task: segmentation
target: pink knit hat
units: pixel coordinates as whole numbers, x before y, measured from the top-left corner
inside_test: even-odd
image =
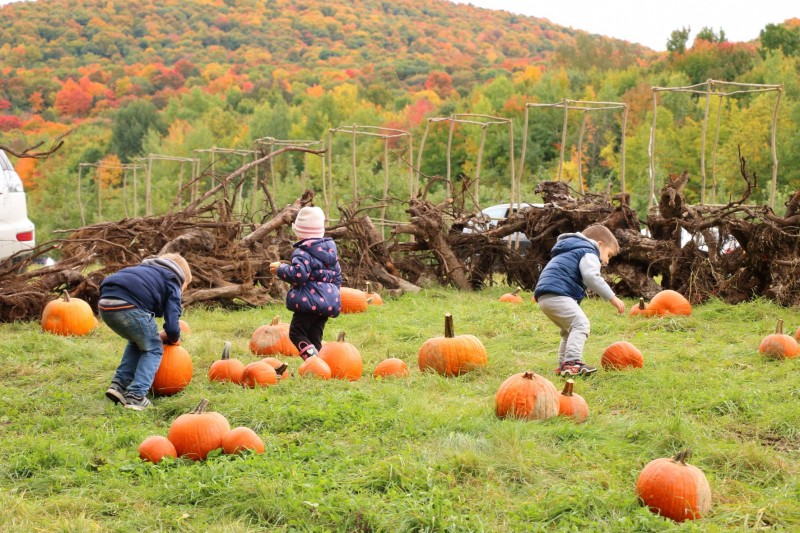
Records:
[[[295,221],[292,226],[292,228],[299,239],[318,238],[323,238],[325,230],[324,226],[325,220],[325,216],[323,210],[318,207],[313,207],[305,206],[298,213]]]

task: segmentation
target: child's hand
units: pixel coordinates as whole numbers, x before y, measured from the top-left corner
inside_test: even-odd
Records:
[[[625,310],[625,303],[615,296],[610,301],[610,303],[616,307],[618,311],[619,314],[624,314]]]
[[[168,341],[167,339],[167,335],[165,331],[161,331],[159,334],[161,340],[163,344],[172,345],[180,345],[180,341],[177,341],[173,343]]]
[[[281,263],[279,262],[271,262],[269,265],[269,269],[271,274],[274,275],[276,274],[277,270]]]

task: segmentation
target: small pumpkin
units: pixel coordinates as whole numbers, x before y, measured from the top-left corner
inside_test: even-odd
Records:
[[[87,302],[79,298],[70,297],[68,291],[64,291],[61,299],[56,299],[48,302],[42,313],[41,326],[44,331],[63,336],[81,336],[90,332],[98,323],[91,308]]]
[[[247,427],[236,427],[227,433],[222,440],[222,447],[225,454],[237,454],[249,450],[257,454],[263,454],[265,449],[264,444],[260,437],[251,429]]]
[[[643,355],[633,344],[627,341],[617,341],[608,346],[604,351],[601,357],[601,364],[605,370],[619,370],[627,368],[642,368],[644,364]]]
[[[331,377],[353,381],[359,380],[362,376],[363,368],[363,363],[361,355],[354,345],[345,341],[345,332],[340,332],[336,342],[329,342],[322,346],[318,356],[327,363],[331,371]]]
[[[369,303],[366,293],[358,289],[346,287],[340,287],[341,313],[359,313],[367,310]]]
[[[222,440],[230,430],[230,425],[226,418],[219,413],[206,411],[209,403],[208,399],[203,399],[193,410],[176,418],[171,424],[167,437],[174,446],[178,456],[194,460],[204,460],[211,451],[222,447]]]
[[[225,341],[221,359],[213,362],[208,371],[208,376],[210,381],[223,382],[229,382],[237,384],[241,383],[242,378],[245,366],[240,360],[230,358],[231,341]]]
[[[141,443],[138,448],[139,457],[143,460],[156,464],[160,462],[165,457],[177,458],[177,453],[175,447],[166,437],[160,436],[150,436]]]
[[[276,358],[272,357],[266,357],[261,360],[271,366],[272,366],[276,373],[279,381],[282,381],[289,378],[291,375],[287,364],[280,360]]]
[[[502,295],[499,299],[500,302],[515,303],[523,303],[523,298],[517,294],[521,291],[521,287],[517,287],[510,293],[506,293]]]
[[[800,353],[800,347],[796,339],[791,336],[783,333],[783,320],[780,318],[777,322],[775,333],[767,336],[761,341],[758,351],[767,357],[775,359],[788,359],[797,357]]]
[[[800,343],[800,327],[797,329],[794,336],[796,340],[798,340]]]
[[[631,309],[629,316],[652,316],[653,312],[648,310],[644,300],[644,298],[640,298],[638,304],[634,305]]]
[[[191,333],[191,329],[187,322],[181,319],[179,319],[179,328],[182,334],[187,334]]]
[[[390,377],[405,377],[409,375],[409,370],[407,364],[402,359],[396,358],[387,358],[379,363],[376,367],[373,373],[373,377],[381,377],[385,378]]]
[[[546,419],[558,416],[559,412],[559,395],[554,385],[547,379],[533,372],[525,372],[512,375],[501,384],[496,394],[495,401],[495,413],[500,418],[514,418],[530,420]]]
[[[327,380],[331,378],[331,370],[328,364],[318,356],[311,356],[313,357],[308,357],[298,369],[298,373],[302,376],[307,376],[318,377]]]
[[[252,353],[258,355],[276,355],[299,356],[299,352],[296,347],[291,341],[289,337],[289,332],[290,324],[280,322],[279,316],[275,316],[270,324],[263,325],[257,328],[252,335],[249,344],[249,348]]]
[[[378,293],[374,292],[372,284],[369,280],[366,284],[366,294],[368,305],[377,306],[382,306],[384,303],[382,297]]]
[[[651,512],[667,517],[677,522],[688,520],[699,519],[709,511],[711,503],[711,489],[706,477],[700,469],[685,462],[692,453],[688,449],[679,453],[673,458],[664,458],[656,459],[648,463],[639,474],[636,484],[636,493],[641,502],[648,507]]]
[[[183,390],[191,382],[193,370],[192,359],[190,355],[180,344],[172,345],[165,344],[163,347],[163,355],[158,369],[155,375],[151,388],[155,395],[166,396],[175,394]]]
[[[269,364],[261,360],[247,364],[244,368],[241,383],[244,387],[254,388],[258,386],[268,386],[278,384],[278,377],[275,369]]]
[[[683,315],[690,316],[692,310],[691,305],[687,299],[679,293],[673,290],[662,290],[653,297],[647,307],[651,314],[660,316],[675,315]]]
[[[588,405],[584,398],[574,392],[574,380],[568,379],[565,384],[564,388],[559,396],[559,416],[563,416],[573,418],[578,423],[584,423],[588,417]]]
[[[418,365],[421,371],[433,370],[443,376],[455,376],[463,374],[480,367],[486,367],[488,363],[488,355],[485,348],[479,339],[472,335],[463,335],[455,336],[452,314],[446,313],[445,318],[445,328],[444,337],[437,337],[426,340],[418,352]]]

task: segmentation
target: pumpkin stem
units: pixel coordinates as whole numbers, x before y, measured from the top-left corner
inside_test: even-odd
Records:
[[[565,384],[564,388],[562,392],[562,395],[567,396],[571,396],[573,395],[574,385],[574,380],[570,379],[568,379]]]
[[[367,281],[366,284],[366,291],[367,293],[371,293],[373,292],[372,287],[372,283],[369,281]]]
[[[225,341],[223,351],[221,357],[222,360],[228,360],[230,357],[231,342],[229,341]]]
[[[640,310],[645,310],[646,307],[644,299],[640,297],[639,301],[638,306]]]
[[[209,401],[208,399],[202,399],[196,407],[191,411],[190,410],[190,414],[202,414],[206,409],[208,407]]]
[[[271,324],[270,325],[274,326],[278,325],[280,321],[280,317],[279,316],[275,316],[272,320]]]
[[[527,371],[523,374],[522,378],[532,380],[535,373],[528,371]]]
[[[65,302],[69,302],[70,300],[70,296],[68,290],[64,290],[63,293],[63,297]]]
[[[522,287],[517,287],[511,292],[512,296],[515,296],[520,292],[521,288]]]
[[[447,338],[452,338],[455,336],[454,331],[454,327],[452,315],[449,313],[445,313],[445,331],[444,336]]]
[[[783,323],[784,323],[783,319],[778,319],[777,322],[775,333],[778,334],[783,334]]]
[[[343,331],[341,332],[340,332],[337,338],[337,342],[345,342],[345,332]]]
[[[689,448],[688,448],[678,453],[674,458],[675,462],[679,462],[684,465],[686,464],[686,460],[688,460],[692,453],[691,449]]]

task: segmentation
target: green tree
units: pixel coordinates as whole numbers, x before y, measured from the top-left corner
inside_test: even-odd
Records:
[[[682,27],[681,29],[672,31],[669,39],[666,44],[667,51],[673,53],[684,54],[691,30],[691,27]]]
[[[163,135],[166,130],[154,105],[146,100],[137,100],[117,112],[114,118],[112,129],[111,150],[119,156],[120,160],[127,163],[142,152],[143,140],[149,129],[153,129]]]
[[[759,35],[762,49],[762,56],[765,57],[768,50],[781,50],[785,56],[791,56],[800,54],[800,27],[796,27],[788,28],[781,24],[768,24],[761,30]]]

